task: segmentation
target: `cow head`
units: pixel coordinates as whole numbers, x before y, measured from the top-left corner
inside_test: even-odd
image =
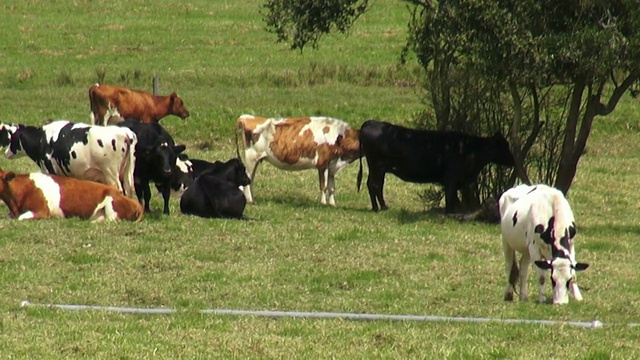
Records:
[[[238,186],[245,186],[250,185],[251,181],[247,174],[246,169],[244,165],[240,159],[235,158],[226,162],[232,166],[233,179],[231,182]]]
[[[13,172],[6,172],[0,169],[0,199],[2,199],[9,208],[10,212],[10,216],[14,217],[18,215],[19,210],[14,198],[9,187],[9,182],[15,178],[16,174]]]
[[[190,114],[189,112],[184,105],[183,101],[174,91],[170,96],[170,100],[169,109],[171,114],[178,116],[183,119],[187,118]]]
[[[172,191],[171,196],[176,198],[180,198],[184,192],[193,182],[193,166],[187,155],[182,153],[177,155],[175,171],[173,177],[172,181],[171,186]]]
[[[4,153],[7,158],[13,158],[24,154],[24,150],[21,141],[21,134],[24,127],[23,125],[12,125],[2,124],[0,127],[0,147],[8,146]]]
[[[150,165],[152,168],[160,178],[170,179],[174,171],[176,164],[178,154],[185,150],[185,145],[171,145],[166,142],[161,142],[161,143],[143,148],[141,159]]]
[[[515,161],[508,142],[505,138],[500,132],[496,132],[491,138],[493,155],[491,161],[496,164],[511,167],[515,166]]]
[[[569,290],[577,272],[582,271],[588,268],[589,264],[585,263],[577,263],[567,258],[561,257],[557,257],[550,260],[536,260],[534,265],[543,270],[551,270],[551,276],[550,274],[553,290],[553,304],[568,304],[568,290]]]

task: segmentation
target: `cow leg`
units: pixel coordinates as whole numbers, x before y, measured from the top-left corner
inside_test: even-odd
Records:
[[[164,215],[168,215],[170,214],[169,205],[169,201],[171,194],[171,184],[169,183],[165,183],[167,184],[162,184],[162,195],[164,203],[163,212]]]
[[[142,188],[142,194],[144,203],[145,211],[146,212],[151,212],[150,207],[151,192],[149,183],[148,180],[145,184],[141,184]]]
[[[454,213],[459,201],[457,194],[457,190],[455,186],[450,184],[449,185],[445,185],[445,213],[449,214]]]
[[[513,279],[511,275],[514,270],[513,268],[515,265],[517,271],[516,257],[516,253],[503,241],[503,248],[505,264],[505,271],[507,282],[504,295],[504,301],[513,301],[513,295],[515,284],[511,282],[518,279]]]
[[[327,189],[329,201],[329,205],[334,206],[336,206],[336,203],[334,195],[335,193],[335,174],[333,171],[329,170],[328,172],[328,176]]]
[[[321,204],[326,205],[327,203],[327,198],[326,194],[327,190],[327,185],[328,169],[319,168],[318,170],[319,182],[319,186],[321,193]]]
[[[261,159],[258,155],[255,150],[251,149],[245,149],[245,155],[244,164],[246,169],[247,175],[252,183],[243,187],[243,191],[247,202],[252,203],[254,202],[252,193],[251,186],[254,182],[256,172]]]
[[[546,270],[541,269],[537,266],[535,266],[538,277],[538,301],[543,304],[546,300],[546,296],[544,294],[544,287],[546,276]],[[542,256],[538,248],[533,242],[528,245],[530,257],[534,260],[541,260]]]
[[[138,200],[144,207],[145,214],[146,213],[150,213],[150,209],[148,201],[145,201],[145,197],[144,184],[138,180],[135,183],[135,190]],[[147,187],[148,189],[148,184]]]
[[[383,194],[383,190],[385,179],[385,175],[384,171],[380,171],[370,166],[369,175],[367,179],[367,185],[372,206],[372,211],[378,211],[378,202],[380,205],[380,210],[387,210],[388,208],[385,203]]]
[[[528,276],[531,265],[531,255],[525,251],[522,256],[520,263],[520,301],[528,301],[528,292],[527,288],[528,282]]]

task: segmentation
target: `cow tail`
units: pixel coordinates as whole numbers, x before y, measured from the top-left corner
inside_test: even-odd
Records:
[[[362,159],[362,141],[359,141],[359,170],[357,176],[357,190],[359,193],[361,186],[363,174]]]
[[[240,121],[237,121],[236,123],[236,127],[234,132],[235,134],[235,135],[236,155],[238,159],[242,159],[240,156],[239,148],[239,144],[238,133],[241,129],[242,125]]]
[[[91,114],[90,114],[92,122],[92,124],[97,125],[105,125],[101,123],[100,124],[101,119],[98,119],[99,113],[100,101],[96,93],[96,88],[100,85],[98,84],[93,84],[89,89],[89,95]]]
[[[128,197],[133,197],[134,189],[134,180],[135,158],[135,152],[134,150],[137,143],[137,137],[132,131],[131,133],[132,136],[127,136],[125,141],[126,145],[124,156],[121,165],[120,173],[119,175],[122,180],[123,188],[123,193]]]

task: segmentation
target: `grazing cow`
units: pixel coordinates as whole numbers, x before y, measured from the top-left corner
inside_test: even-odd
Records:
[[[247,115],[243,115],[236,121],[237,133],[241,131],[244,149],[244,163],[251,180],[253,181],[259,163],[265,159],[276,167],[285,170],[301,170],[314,168],[318,170],[322,204],[329,204],[335,207],[335,174],[350,163],[359,158],[358,131],[351,129],[349,125],[341,120],[325,117],[273,118],[269,119]],[[243,190],[249,202],[253,202],[253,197],[250,186],[246,186]],[[240,153],[238,149],[238,158]]]
[[[164,202],[163,213],[169,216],[169,200],[171,193],[171,185],[176,172],[177,156],[186,149],[184,145],[176,145],[173,139],[159,123],[143,123],[133,119],[128,119],[117,124],[120,127],[125,127],[132,130],[137,136],[138,142],[135,149],[136,157],[134,176],[136,194],[141,203],[143,203],[145,211],[150,212],[150,201],[151,195],[150,182],[155,182],[161,191]]]
[[[157,122],[168,115],[175,115],[183,119],[187,118],[190,114],[184,105],[183,101],[175,92],[167,96],[157,96],[145,91],[133,90],[122,87],[103,84],[95,84],[89,88],[89,95],[92,119],[94,124],[105,125],[105,115],[109,108],[116,108],[122,118],[135,118],[146,123],[153,122]]]
[[[180,203],[180,208],[183,213],[208,218],[243,218],[243,212],[246,205],[246,199],[243,193],[239,188],[241,186],[246,186],[250,184],[250,180],[247,175],[246,169],[240,160],[236,158],[228,161],[224,163],[220,162],[215,163],[216,166],[209,169],[198,175],[191,186],[188,187],[182,196]]]
[[[141,221],[144,213],[140,204],[136,201],[127,197],[121,193],[113,186],[67,177],[37,173],[16,175],[15,173],[0,170],[0,197],[9,208],[11,217],[21,220],[46,218],[55,217],[59,218],[76,217],[98,221],[123,219],[124,220]]]
[[[94,181],[115,186],[127,196],[132,196],[134,188],[133,177],[135,160],[134,149],[137,143],[137,138],[134,132],[125,128],[96,126],[60,120],[52,122],[41,127],[22,125],[8,125],[0,124],[0,146],[8,146],[5,152],[5,156],[10,159],[26,155],[34,161],[44,173]]]
[[[507,282],[504,298],[507,301],[512,301],[518,277],[520,281],[520,300],[527,300],[527,286],[528,270],[532,260],[536,266],[539,283],[539,301],[544,303],[545,270],[551,270],[551,280],[553,288],[553,304],[568,304],[568,290],[570,290],[574,298],[580,302],[582,297],[575,278],[576,272],[584,270],[590,265],[583,263],[577,263],[575,259],[574,238],[576,234],[575,220],[571,208],[561,191],[543,184],[537,185],[520,185],[505,192],[500,198],[499,202],[501,218],[501,227]],[[521,253],[520,271],[516,262],[516,252]]]
[[[420,130],[412,129],[370,119],[361,126],[359,139],[362,153],[366,159],[369,169],[367,185],[373,211],[388,209],[384,199],[383,190],[386,172],[390,172],[404,181],[416,183],[436,183],[444,186],[445,196],[445,213],[453,213],[459,201],[457,191],[465,185],[475,181],[480,171],[489,163],[513,167],[515,162],[506,139],[499,133],[487,138],[468,135],[457,132]],[[360,189],[362,177],[362,160],[360,160],[360,167],[357,179],[357,188]]]

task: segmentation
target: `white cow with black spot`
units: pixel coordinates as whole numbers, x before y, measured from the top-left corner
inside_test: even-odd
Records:
[[[536,185],[520,185],[505,192],[499,200],[501,219],[501,227],[507,282],[504,299],[511,302],[517,281],[520,280],[520,300],[527,300],[527,286],[528,270],[532,260],[535,263],[539,282],[539,293],[538,300],[543,303],[546,299],[544,294],[545,270],[551,270],[551,280],[553,287],[553,304],[568,304],[568,290],[570,290],[574,298],[580,302],[582,297],[575,278],[576,272],[584,270],[590,265],[583,263],[578,263],[575,259],[575,250],[573,240],[576,234],[576,228],[573,213],[566,199],[561,191],[543,184]],[[516,252],[521,253],[520,271],[516,262]]]

